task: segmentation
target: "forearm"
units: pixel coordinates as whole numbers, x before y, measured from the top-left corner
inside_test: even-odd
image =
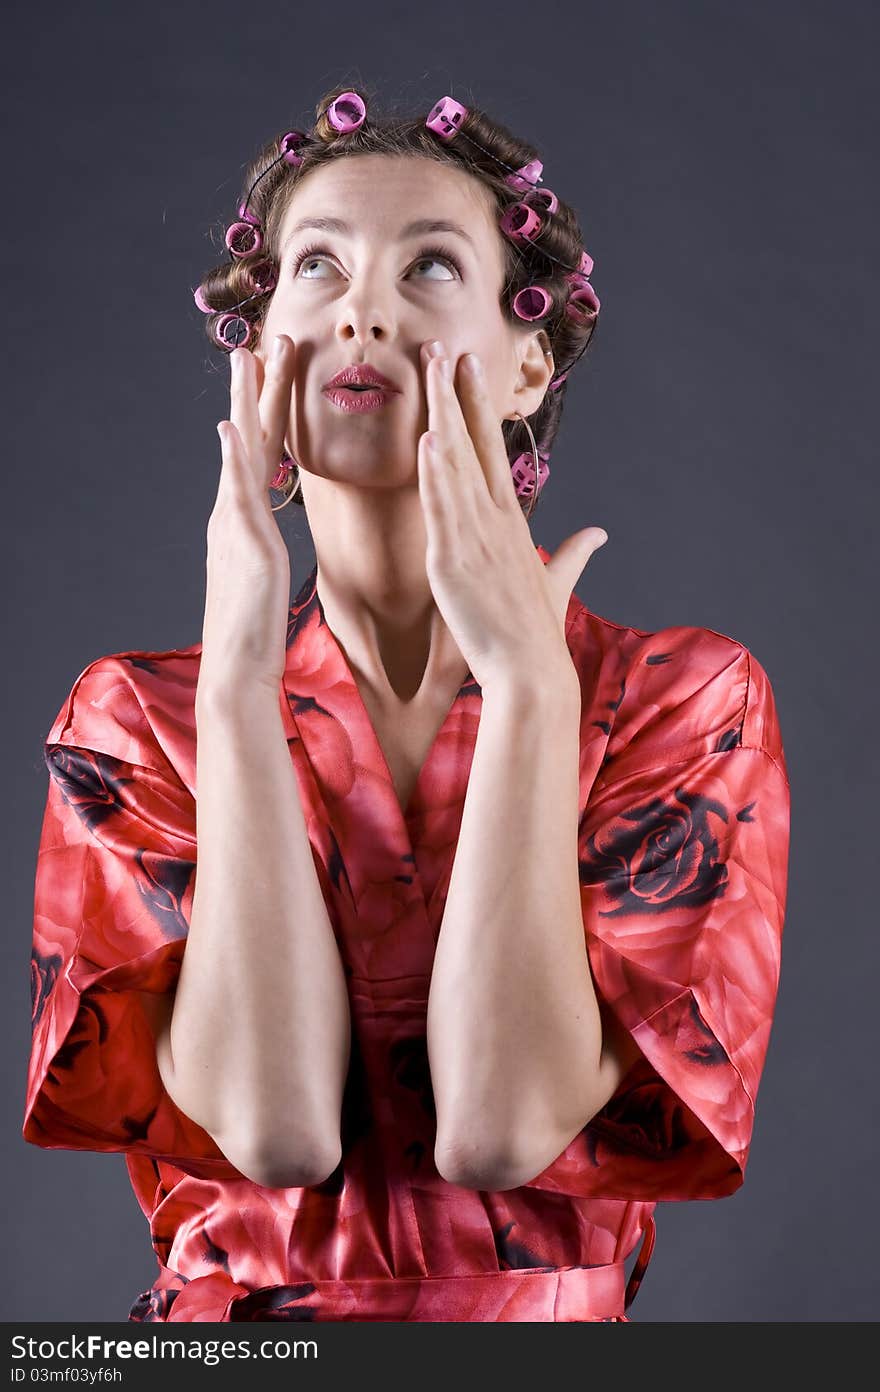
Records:
[[[483,705],[450,885],[434,961],[428,1004],[428,1053],[437,1114],[437,1163],[468,1172],[516,1170],[523,1154],[532,1156],[532,1178],[558,1155],[588,1119],[590,1081],[597,1073],[602,1043],[601,1019],[586,953],[578,876],[579,743],[580,689],[567,672],[530,683],[505,684],[483,692]],[[545,1158],[541,1160],[540,1137],[546,1137]]]
[[[305,1170],[338,1152],[342,1096],[349,1059],[350,1017],[343,968],[317,875],[277,698],[267,691],[248,695],[231,710],[207,705],[197,712],[197,869],[191,920],[171,1021],[171,1064],[179,1106],[209,1131],[233,1161],[239,1153],[295,1170],[302,1161]]]

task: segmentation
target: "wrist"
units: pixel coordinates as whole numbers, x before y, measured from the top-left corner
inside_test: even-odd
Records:
[[[198,682],[195,699],[195,720],[233,720],[241,717],[250,718],[270,710],[278,710],[280,715],[281,681],[276,684],[253,678],[218,681],[200,677]]]
[[[524,707],[539,707],[544,710],[581,712],[581,690],[577,671],[567,654],[567,660],[554,663],[530,662],[517,671],[507,670],[496,674],[482,685],[483,700]]]

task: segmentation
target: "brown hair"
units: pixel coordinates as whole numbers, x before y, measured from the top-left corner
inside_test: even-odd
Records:
[[[325,94],[316,107],[316,123],[296,149],[303,162],[295,166],[278,159],[283,132],[261,148],[246,168],[240,206],[248,199],[247,214],[258,221],[263,243],[255,254],[234,257],[206,273],[200,285],[201,302],[210,309],[203,320],[210,343],[226,355],[233,349],[217,338],[216,329],[224,314],[234,311],[252,325],[248,344],[257,342],[272,295],[280,261],[278,239],[287,206],[300,180],[311,170],[331,160],[365,154],[414,155],[457,166],[478,180],[494,194],[499,216],[524,197],[504,181],[508,170],[518,170],[538,157],[538,151],[472,105],[450,141],[442,140],[425,126],[425,114],[414,117],[376,116],[374,98],[362,82],[356,85],[368,111],[362,126],[342,135],[330,123],[326,113],[334,99],[348,89],[342,85]],[[501,294],[501,310],[513,327],[545,330],[552,348],[556,378],[584,353],[594,333],[598,315],[584,322],[565,313],[572,286],[566,279],[567,272],[578,267],[585,248],[575,211],[561,199],[552,215],[536,205],[542,226],[536,243],[516,244],[498,228],[504,251],[505,279]],[[567,382],[546,393],[530,421],[540,453],[549,455],[560,425]],[[547,313],[538,320],[524,321],[513,312],[512,302],[519,289],[537,283],[551,296]],[[511,462],[524,450],[531,464],[530,441],[521,420],[500,423]],[[302,489],[295,494],[295,501],[303,506]]]

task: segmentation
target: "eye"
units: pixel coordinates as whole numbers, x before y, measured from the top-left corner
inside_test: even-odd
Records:
[[[461,269],[456,259],[450,254],[441,248],[433,247],[423,247],[413,265],[440,263],[444,264],[456,274],[460,278]],[[312,245],[301,250],[294,258],[293,271],[294,275],[298,274],[300,269],[308,262],[319,264],[321,258],[328,257],[332,255],[324,246]],[[311,279],[318,277],[307,275],[300,278]]]

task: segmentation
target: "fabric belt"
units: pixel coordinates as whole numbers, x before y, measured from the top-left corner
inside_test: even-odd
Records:
[[[599,1266],[574,1266],[550,1269],[516,1269],[452,1277],[355,1278],[347,1280],[319,1280],[249,1289],[221,1271],[190,1279],[180,1287],[181,1275],[164,1267],[155,1286],[134,1304],[128,1319],[138,1322],[160,1320],[170,1322],[327,1321],[456,1321],[479,1322],[535,1321],[578,1322],[584,1321],[629,1322],[625,1312],[635,1295],[653,1250],[655,1232],[653,1215],[646,1226],[642,1247],[627,1285],[623,1260]]]

